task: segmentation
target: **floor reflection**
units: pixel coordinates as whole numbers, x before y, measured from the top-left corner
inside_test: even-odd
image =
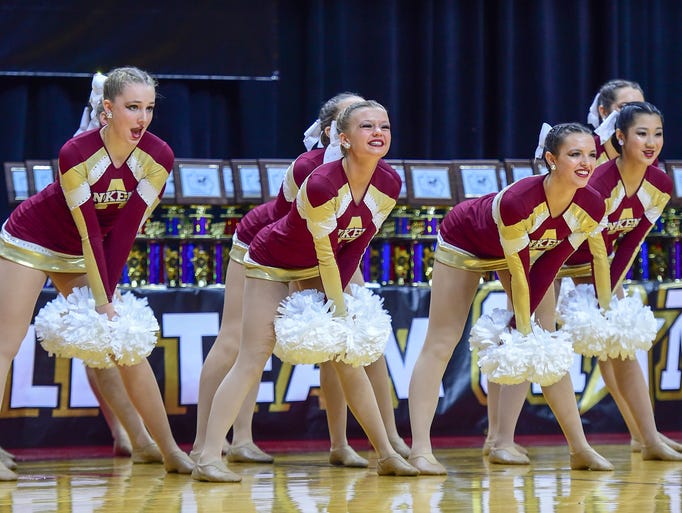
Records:
[[[195,482],[188,476],[167,475],[161,465],[133,465],[128,460],[107,458],[49,461],[19,462],[20,480],[15,483],[0,483],[0,512],[118,512],[210,513],[226,511],[278,513],[345,512],[371,513],[382,512],[565,513],[609,512],[628,513],[682,513],[682,463],[646,462],[624,445],[608,445],[597,448],[617,466],[614,472],[569,471],[567,447],[530,447],[531,466],[488,465],[478,449],[449,449],[436,452],[449,471],[447,476],[407,478],[379,477],[372,470],[329,467],[324,453],[278,454],[274,465],[230,465],[244,477],[240,484],[216,484]]]

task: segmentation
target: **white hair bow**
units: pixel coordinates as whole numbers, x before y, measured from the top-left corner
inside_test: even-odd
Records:
[[[597,93],[595,96],[593,101],[589,108],[587,118],[587,123],[595,128],[599,126],[600,122],[599,109],[598,111],[599,103],[598,105],[600,93]]]
[[[602,145],[609,140],[615,131],[615,125],[621,111],[614,109],[604,121],[595,129],[595,133],[600,137],[600,141]]]
[[[538,139],[538,145],[535,152],[535,159],[542,159],[545,145],[545,140],[549,132],[552,128],[552,126],[546,123],[543,123]]]
[[[321,123],[319,118],[304,132],[303,144],[308,152],[318,145],[320,141],[321,131]]]
[[[337,129],[336,121],[332,121],[330,129],[330,142],[326,148],[324,155],[323,163],[339,160],[344,156],[341,150],[340,140],[339,135]]]
[[[93,75],[91,93],[89,99],[89,105],[85,107],[81,119],[79,129],[75,132],[74,136],[91,129],[98,128],[100,127],[100,122],[97,115],[97,106],[102,101],[103,93],[103,85],[107,77],[101,73],[99,71]]]

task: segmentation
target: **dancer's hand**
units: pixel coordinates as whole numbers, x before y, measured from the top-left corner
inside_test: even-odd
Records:
[[[107,304],[96,307],[96,311],[101,314],[106,314],[110,320],[115,316],[116,316],[116,312],[112,303],[107,303]]]

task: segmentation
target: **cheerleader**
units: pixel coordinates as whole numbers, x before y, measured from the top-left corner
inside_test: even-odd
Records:
[[[95,308],[88,312],[96,323],[104,316],[119,322],[103,323],[105,338],[113,336],[113,326],[121,326],[122,316],[118,315],[115,297],[117,284],[140,226],[158,204],[173,164],[173,152],[167,144],[147,130],[153,116],[156,95],[155,82],[148,74],[136,68],[117,68],[110,73],[103,86],[103,105],[108,125],[81,134],[67,141],[59,153],[59,180],[20,204],[4,224],[0,233],[0,322],[3,327],[0,360],[0,383],[6,381],[10,366],[31,321],[35,304],[48,276],[61,296],[69,296],[76,289],[88,286]],[[128,392],[162,454],[166,472],[190,473],[193,466],[192,461],[178,446],[173,438],[156,378],[146,358],[127,355],[135,364],[119,365],[119,360],[112,360],[109,351],[113,346],[102,350],[102,359],[117,367]],[[0,466],[0,480],[14,480],[18,476],[4,466]],[[93,344],[105,341],[97,335]]]
[[[304,141],[308,151],[297,158],[289,168],[276,199],[252,209],[240,221],[236,229],[225,279],[225,294],[221,326],[217,337],[203,365],[200,377],[196,436],[190,456],[198,457],[203,446],[211,403],[218,387],[236,359],[241,339],[242,299],[245,275],[243,259],[249,245],[260,229],[286,215],[302,183],[313,170],[324,162],[342,158],[338,142],[331,132],[337,116],[346,106],[364,99],[353,93],[343,92],[329,99],[320,109],[318,121],[306,131]],[[331,464],[352,467],[367,467],[368,461],[353,450],[346,437],[347,405],[334,370],[329,363],[320,363],[321,390],[326,400],[326,409],[331,445],[329,459]],[[258,389],[258,382],[250,391],[234,423],[232,443],[226,451],[229,462],[273,462],[272,456],[264,452],[253,442],[251,426]],[[365,367],[377,397],[382,417],[392,444],[404,457],[410,450],[397,432],[385,359],[382,355],[377,361]],[[362,278],[358,270],[351,281],[362,285]]]
[[[87,379],[98,402],[103,416],[110,430],[114,441],[113,452],[115,456],[130,456],[134,463],[153,463],[162,461],[162,456],[146,428],[142,419],[129,398],[119,372],[116,368],[102,368],[98,369],[85,365]],[[74,136],[92,129],[99,129],[108,123],[102,100],[104,82],[107,77],[99,72],[92,77],[92,88],[88,104],[84,109],[79,127]]]
[[[243,317],[242,342],[235,362],[216,391],[208,421],[204,446],[191,476],[196,480],[235,483],[242,478],[228,469],[221,460],[222,441],[236,417],[249,391],[259,380],[265,363],[275,348],[274,321],[280,303],[288,296],[290,283],[302,289],[319,288],[334,307],[334,315],[346,322],[353,322],[348,318],[343,293],[369,243],[393,208],[399,193],[401,180],[395,171],[378,165],[390,148],[391,132],[386,110],[375,101],[364,101],[347,106],[338,117],[337,128],[344,158],[321,165],[305,180],[287,216],[261,229],[251,242],[244,258],[245,272],[243,311],[248,314]],[[350,408],[363,427],[378,454],[377,473],[381,475],[416,475],[417,471],[402,458],[391,445],[370,383],[363,368],[334,361],[333,366],[339,377]]]
[[[595,144],[590,131],[582,125],[571,123],[554,126],[546,136],[543,154],[550,171],[547,175],[527,177],[496,193],[459,203],[447,214],[440,227],[434,265],[428,329],[424,345],[415,365],[409,388],[409,409],[413,443],[409,460],[422,474],[446,474],[446,468],[433,456],[430,438],[430,429],[437,405],[441,378],[467,323],[470,306],[478,289],[482,272],[496,270],[512,304],[516,331],[527,336],[532,332],[531,315],[547,292],[562,263],[585,240],[595,257],[595,276],[600,290],[608,292],[608,265],[600,223],[604,213],[604,205],[597,193],[586,185],[594,169],[596,154]],[[613,470],[613,466],[590,447],[583,432],[569,375],[564,372],[557,383],[542,388],[546,398],[557,418],[569,444],[571,469]],[[495,440],[490,452],[491,459],[512,463],[520,463],[510,440]],[[569,347],[567,356],[570,364],[573,350]],[[526,375],[519,375],[517,382],[526,380]]]
[[[642,243],[668,203],[673,186],[672,179],[655,165],[663,145],[663,117],[659,109],[647,102],[631,102],[622,106],[615,122],[615,131],[611,140],[612,147],[618,151],[619,156],[597,167],[590,183],[605,199],[608,221],[605,233],[607,248],[612,254],[610,277],[612,292],[622,299],[624,295],[622,283],[633,262]],[[633,451],[641,451],[643,460],[682,460],[681,445],[659,433],[656,426],[648,388],[642,371],[633,353],[623,346],[620,358],[598,353],[601,374],[623,417],[633,438]],[[568,261],[561,275],[573,277],[576,283],[589,283],[590,254],[585,248],[580,248]]]

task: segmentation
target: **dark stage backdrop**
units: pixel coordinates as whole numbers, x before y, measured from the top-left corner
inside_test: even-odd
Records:
[[[247,55],[269,43],[249,36],[260,34],[260,24],[240,14],[245,6],[262,5],[259,1],[193,1],[184,20],[172,9],[187,2],[165,2],[148,25],[135,26],[136,15],[147,13],[142,7],[120,8],[102,19],[103,36],[81,30],[106,2],[89,3],[80,16],[64,19],[51,36],[54,42],[80,34],[82,46],[77,54],[61,56],[82,63],[92,61],[93,72],[104,49],[128,48],[133,40],[141,55],[125,55],[126,62],[106,61],[106,65],[145,64],[151,72],[162,73],[179,64],[187,77],[160,80],[158,108],[151,130],[169,142],[179,158],[293,158],[302,151],[302,132],[315,118],[321,102],[340,91],[350,90],[381,101],[390,111],[394,138],[389,157],[422,159],[523,158],[532,156],[541,122],[585,121],[588,107],[599,85],[614,76],[640,81],[648,98],[666,114],[666,142],[662,159],[682,158],[682,104],[679,100],[682,3],[675,0],[574,0],[570,1],[532,0],[346,0],[342,2],[319,0],[272,0],[276,33],[273,80],[208,80],[189,77],[199,68],[222,75],[239,74],[223,67],[237,55]],[[0,161],[52,158],[76,129],[90,89],[90,77],[36,76],[0,76]],[[229,19],[246,29],[243,44],[224,50],[215,44],[214,19]],[[25,41],[33,26],[27,23],[21,33],[2,31],[4,49]],[[50,55],[37,33],[35,54]],[[0,213],[7,213],[6,194],[0,189]],[[232,22],[219,35],[229,39],[235,31]],[[186,37],[187,23],[203,37]],[[166,56],[163,60],[142,59],[151,56]],[[173,29],[159,35],[159,26]],[[0,5],[24,3],[3,0]]]
[[[219,79],[271,79],[276,72],[276,6],[276,0],[253,0],[243,2],[215,2],[203,0],[104,0],[96,2],[81,0],[3,0],[0,4],[0,31],[5,39],[0,49],[0,74],[58,76],[89,76],[95,71],[105,71],[124,62],[133,62],[159,77],[186,76]]]

